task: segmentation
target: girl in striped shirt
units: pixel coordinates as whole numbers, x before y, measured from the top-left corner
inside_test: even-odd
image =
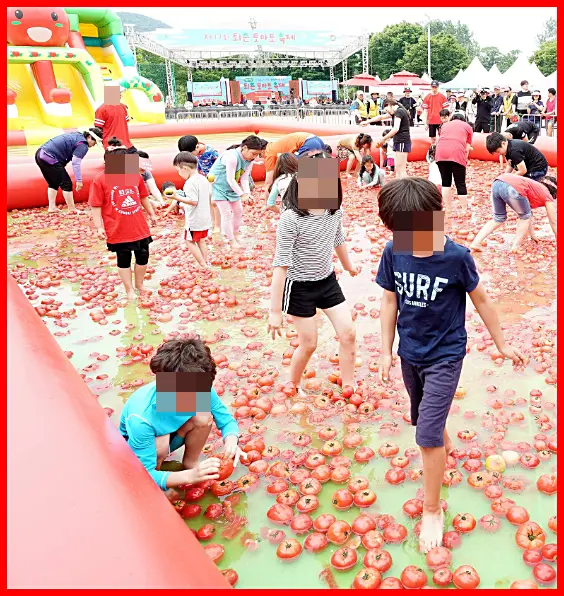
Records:
[[[317,346],[317,323],[315,317],[318,308],[323,310],[330,320],[339,338],[339,361],[343,387],[348,386],[354,387],[354,378],[356,351],[356,338],[351,313],[336,277],[332,260],[335,251],[344,269],[355,277],[359,271],[352,265],[346,247],[341,213],[342,189],[338,173],[338,160],[322,163],[332,157],[324,152],[299,159],[299,170],[288,186],[282,202],[283,210],[278,224],[271,290],[271,306],[268,329],[274,339],[277,333],[281,337],[282,312],[292,316],[298,335],[299,345],[293,355],[290,367],[290,378],[301,395],[300,383],[303,373]],[[313,188],[323,188],[323,196],[314,196]],[[300,179],[302,188],[299,193]]]

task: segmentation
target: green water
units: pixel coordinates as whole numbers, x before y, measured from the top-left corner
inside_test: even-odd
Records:
[[[207,337],[222,328],[230,337],[211,346],[214,353],[227,353],[231,362],[261,356],[262,350],[250,353],[244,347],[251,341],[261,342],[275,354],[261,365],[278,368],[281,382],[288,380],[288,368],[281,366],[281,355],[290,342],[285,338],[274,341],[266,336],[266,319],[222,320],[212,323],[199,321],[186,323],[178,317],[183,301],[174,301],[173,320],[168,323],[150,323],[147,311],[131,304],[108,316],[108,326],[93,324],[86,307],[76,307],[76,317],[68,320],[68,328],[58,328],[50,318],[44,319],[64,350],[73,351],[72,363],[104,407],[114,408],[113,421],[117,424],[122,406],[132,391],[121,386],[137,379],[149,381],[147,365],[120,366],[115,349],[135,343],[158,345],[166,334],[174,330],[195,330]],[[248,518],[248,526],[233,540],[225,540],[220,533],[226,522],[212,522],[202,517],[185,522],[195,530],[207,523],[215,523],[219,530],[212,541],[225,544],[226,552],[219,568],[234,568],[239,576],[238,588],[312,588],[325,586],[317,576],[329,563],[334,545],[315,555],[306,551],[295,561],[280,562],[275,555],[276,547],[260,537],[262,527],[275,527],[265,516],[276,497],[266,494],[264,477],[259,488],[242,496],[234,511]],[[551,254],[534,266],[503,255],[508,243],[490,245],[500,248],[492,262],[486,254],[476,258],[483,280],[494,297],[508,335],[517,337],[519,347],[529,348],[533,325],[541,323],[549,337],[555,330],[555,257]],[[481,414],[490,409],[487,385],[497,385],[496,395],[503,401],[504,390],[514,389],[517,397],[529,398],[529,390],[542,389],[543,412],[555,419],[556,388],[544,382],[546,374],[535,373],[533,361],[523,372],[515,372],[507,361],[501,368],[493,363],[487,352],[476,351],[475,343],[483,334],[478,317],[469,301],[467,327],[471,349],[465,361],[461,383],[469,391],[463,400],[457,400],[447,426],[456,447],[466,447],[455,435],[462,429],[476,430],[478,443],[483,443],[492,433],[481,426]],[[59,223],[50,228],[27,230],[25,225],[44,216],[40,209],[8,221],[10,228],[18,233],[8,244],[9,265],[24,264],[30,273],[51,266],[61,257],[73,257],[77,264],[97,265],[106,255],[102,241],[92,240],[90,250],[74,250],[70,236],[75,225],[83,226],[83,234],[92,234],[88,218],[81,218],[80,224]],[[477,527],[453,553],[452,570],[463,564],[473,565],[480,575],[482,588],[508,588],[513,580],[532,578],[531,568],[522,562],[522,552],[514,542],[515,528],[503,519],[500,531],[492,535]],[[399,577],[404,566],[414,564],[426,569],[425,556],[418,552],[414,524],[402,511],[403,502],[414,497],[421,484],[407,480],[402,485],[392,486],[383,479],[390,462],[377,456],[367,464],[352,463],[351,474],[367,476],[378,498],[368,512],[391,514],[410,531],[405,544],[384,546],[393,557],[393,566],[384,576]],[[382,291],[374,284],[371,270],[377,267],[378,255],[369,254],[372,245],[366,236],[367,225],[374,227],[374,218],[367,209],[374,199],[356,197],[354,192],[345,198],[350,253],[355,264],[363,266],[359,277],[340,276],[340,283],[351,304],[364,303],[366,312],[378,307]],[[504,473],[525,479],[527,487],[520,493],[503,492],[529,511],[530,517],[547,531],[547,543],[557,539],[547,526],[548,519],[556,513],[556,497],[540,494],[534,485],[539,475],[555,471],[556,455],[532,471],[517,467]],[[214,266],[214,281],[229,287],[242,305],[252,303],[259,308],[267,308],[270,288],[263,286],[264,273],[236,269],[224,270]],[[443,487],[441,496],[448,502],[445,531],[457,513],[469,512],[477,519],[491,512],[489,499],[466,483],[467,474],[459,465],[465,479],[453,488]],[[273,230],[254,205],[247,208],[244,244],[256,263],[268,262],[272,258]],[[176,241],[183,224],[180,219],[160,221],[150,263],[157,269],[145,286],[156,292],[162,279],[180,271],[167,266],[166,248]],[[263,422],[269,428],[264,435],[266,445],[300,450],[279,437],[281,431],[308,432],[314,437],[311,447],[322,447],[314,426],[309,426],[305,417],[268,418]],[[379,320],[359,314],[356,323],[359,354],[363,360],[358,377],[379,383],[366,365],[373,357],[368,349],[379,344]],[[391,437],[380,433],[380,423],[394,419],[386,409],[382,421],[362,424],[363,444],[375,449],[388,440],[403,449],[414,446],[413,429],[399,419],[401,432]],[[319,354],[333,354],[337,348],[333,330],[324,316],[319,317],[319,346],[311,364],[322,380],[334,367]],[[534,443],[532,436],[539,431],[526,406],[506,408],[505,412],[523,411],[524,421],[509,425],[505,441]],[[330,502],[333,491],[343,486],[328,482],[319,495],[320,507],[311,517],[327,512],[351,522],[361,513],[357,507],[338,513]],[[34,306],[52,291],[65,308],[73,307],[80,286],[63,281],[57,290],[38,290]],[[333,572],[340,587],[347,588],[361,567],[365,549],[360,547],[358,564],[349,572]],[[256,535],[258,549],[245,549],[239,539],[247,532]],[[346,433],[341,419],[326,419],[320,426],[332,425],[340,429],[336,439],[341,441]],[[481,223],[488,207],[485,200],[475,208],[478,215],[472,229]],[[258,335],[250,340],[240,332],[243,325],[257,327]],[[513,279],[520,290],[512,293],[502,286]],[[209,494],[199,504],[204,508],[218,499]],[[215,241],[211,246],[212,255],[224,253]],[[96,353],[109,355],[107,362],[96,361]],[[247,472],[246,467],[240,466],[231,480]],[[473,419],[463,416],[468,410],[477,412]],[[354,451],[345,449],[342,454],[352,458]],[[113,328],[122,331],[118,336],[108,334]],[[400,372],[397,366],[392,374],[399,379]],[[284,528],[288,537],[294,537],[290,528]],[[224,402],[229,403],[232,397],[226,392]],[[507,233],[514,230],[514,223],[508,226]],[[108,375],[107,379],[95,379],[99,375]],[[252,252],[257,243],[263,248]],[[475,195],[481,196],[475,182]],[[220,369],[218,380],[226,373]],[[249,425],[242,423],[242,433]]]

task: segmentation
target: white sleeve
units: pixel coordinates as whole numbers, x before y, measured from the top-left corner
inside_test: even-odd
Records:
[[[235,152],[229,152],[223,157],[226,168],[226,179],[228,183],[231,188],[238,196],[242,196],[245,192],[243,188],[239,185],[235,179],[237,164],[237,158]]]

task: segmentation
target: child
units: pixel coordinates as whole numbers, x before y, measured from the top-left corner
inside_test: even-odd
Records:
[[[283,198],[283,208],[278,225],[271,291],[271,306],[268,327],[268,333],[281,335],[282,312],[292,316],[298,335],[299,344],[292,358],[290,368],[290,381],[296,386],[298,394],[305,395],[299,386],[303,373],[317,346],[317,323],[315,317],[318,308],[324,311],[329,318],[339,338],[339,363],[344,387],[354,387],[354,378],[356,351],[356,336],[350,310],[336,277],[332,258],[335,251],[345,270],[355,277],[359,271],[352,265],[347,251],[341,218],[342,187],[338,172],[338,161],[334,160],[335,191],[338,196],[332,197],[327,195],[314,198],[310,190],[319,179],[299,174],[293,177]],[[306,201],[311,203],[312,199],[316,202],[322,201],[328,205],[327,209],[305,208]],[[321,153],[311,156],[305,156],[300,159],[315,162],[320,158],[332,158],[327,153]],[[308,198],[298,197],[300,175]],[[310,164],[319,170],[319,164]],[[324,171],[325,179],[329,175]]]
[[[242,454],[238,446],[238,424],[218,396],[212,385],[216,375],[216,366],[208,346],[199,339],[171,339],[160,346],[150,362],[151,371],[157,376],[157,380],[140,388],[129,397],[122,411],[119,428],[120,432],[153,479],[162,490],[217,479],[220,463],[219,458],[209,458],[198,464],[198,458],[208,439],[212,423],[215,422],[223,437],[226,457],[235,458],[235,466]],[[184,378],[193,373],[208,375],[211,382],[209,389],[211,396],[211,413],[186,413],[174,411],[164,411],[158,402],[157,384],[160,390],[159,374],[169,376],[175,373]],[[171,453],[183,446],[185,447],[182,463],[184,470],[175,472],[160,471],[161,464]],[[198,392],[204,391],[199,387]]]
[[[165,203],[160,192],[159,191],[151,171],[151,163],[149,159],[149,155],[144,151],[138,150],[139,157],[140,173],[148,188],[150,195],[154,198],[149,198],[152,205],[158,207],[163,207]]]
[[[370,188],[378,185],[383,187],[385,183],[385,173],[375,163],[371,155],[365,155],[362,160],[357,183],[358,188]]]
[[[98,237],[107,239],[107,249],[116,253],[118,272],[130,301],[136,298],[136,294],[144,291],[143,283],[149,258],[149,245],[152,240],[143,209],[149,214],[152,225],[156,225],[155,214],[148,198],[148,190],[139,172],[138,153],[132,153],[115,138],[108,140],[108,148],[104,154],[105,170],[95,176],[90,187],[89,202]],[[136,261],[134,270],[135,290],[133,286],[131,269],[132,251]]]
[[[380,162],[387,171],[391,172],[395,172],[395,153],[393,150],[393,143],[387,141],[380,149]],[[388,128],[382,132],[382,138],[392,131]]]
[[[170,181],[165,181],[162,185],[161,189],[163,194],[167,197],[173,197],[175,194],[182,197],[186,197],[184,191],[176,189],[176,185]],[[180,212],[184,215],[184,208],[182,204],[178,201],[173,201],[165,212],[165,216],[166,215],[173,211],[177,216]]]
[[[173,164],[179,175],[186,181],[183,188],[185,197],[180,197],[177,192],[173,198],[189,207],[185,207],[185,222],[184,239],[187,247],[199,265],[205,269],[209,269],[206,240],[209,229],[212,225],[211,212],[210,185],[206,178],[197,171],[198,161],[196,157],[188,152],[181,152],[173,159]]]
[[[298,171],[298,160],[293,154],[287,152],[278,156],[274,173],[274,180],[271,186],[268,188],[269,196],[267,200],[267,209],[279,213],[280,210],[276,202],[279,195],[282,201],[285,193],[293,175]]]
[[[429,148],[426,158],[426,160],[429,164],[429,171],[428,180],[435,184],[441,191],[442,178],[438,166],[435,161],[436,145],[432,144]]]
[[[452,115],[455,111],[451,112],[450,109],[445,108],[440,111],[439,114],[441,122],[441,126],[450,120]],[[438,131],[438,136],[440,136],[440,128],[439,126],[437,133]]]
[[[422,453],[424,490],[424,507],[419,541],[421,550],[426,552],[442,543],[444,518],[440,502],[440,493],[447,456],[452,446],[445,424],[459,380],[467,342],[465,327],[466,297],[467,292],[500,353],[513,361],[515,366],[523,364],[523,358],[517,350],[506,343],[496,311],[481,283],[470,251],[444,235],[444,227],[437,216],[442,213],[442,195],[430,181],[415,177],[396,180],[386,185],[379,194],[379,216],[387,228],[398,234],[397,240],[389,241],[382,254],[376,281],[384,290],[380,310],[382,341],[381,363],[380,367],[382,380],[387,383],[392,365],[392,348],[397,324],[399,339],[398,353],[404,382],[411,401],[411,420],[416,429],[416,441]],[[406,233],[413,234],[413,250],[406,250]]]

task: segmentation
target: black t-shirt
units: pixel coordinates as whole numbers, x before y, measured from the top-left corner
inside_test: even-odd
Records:
[[[416,102],[414,98],[412,97],[408,97],[404,96],[397,101],[408,111],[409,115],[413,118],[415,115],[415,110]]]
[[[533,133],[539,134],[539,129],[534,123],[524,120],[522,120],[506,128],[506,132],[511,133],[513,138],[517,140],[521,140],[525,137],[530,138]]]
[[[399,119],[400,123],[398,132],[394,136],[392,140],[394,144],[401,143],[407,143],[411,142],[410,131],[410,123],[409,116],[407,112],[403,107],[398,107],[393,117],[393,123],[395,126],[395,119]]]
[[[532,101],[532,95],[530,91],[520,91],[516,94],[517,100],[517,114],[527,114],[527,109],[529,105]]]
[[[477,105],[476,121],[484,121],[489,122],[491,117],[492,107],[491,99],[489,96],[485,99],[479,96],[478,96],[473,99],[473,103]]]
[[[547,161],[543,154],[535,147],[529,143],[519,140],[509,140],[505,157],[515,170],[520,162],[524,162],[527,170],[527,172],[536,172],[545,170],[549,167]]]

